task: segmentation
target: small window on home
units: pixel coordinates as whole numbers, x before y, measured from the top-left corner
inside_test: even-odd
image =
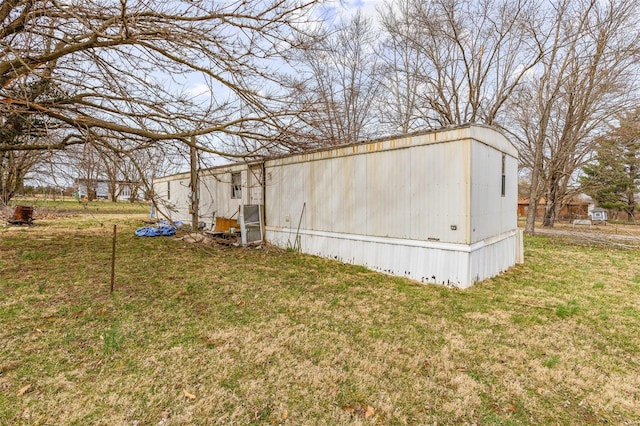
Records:
[[[167,200],[170,200],[171,193],[170,192],[170,182],[167,182]]]
[[[238,199],[242,198],[241,176],[241,172],[236,172],[231,174],[231,198],[234,199]]]
[[[506,171],[505,173],[506,167],[506,154],[502,154],[502,163],[501,170],[502,168],[501,175],[501,194],[504,198],[505,195],[506,187]]]

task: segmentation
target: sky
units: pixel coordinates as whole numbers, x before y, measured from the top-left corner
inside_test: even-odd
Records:
[[[369,17],[373,20],[375,20],[377,12],[376,7],[383,4],[383,0],[344,0],[340,3],[335,1],[331,6],[326,9],[333,9],[336,17],[354,15],[359,9],[363,15]]]
[[[377,12],[376,8],[383,4],[383,0],[344,0],[340,1],[333,1],[322,8],[324,16],[330,17],[337,21],[341,18],[355,15],[359,11],[365,16],[375,22],[377,18]],[[188,95],[195,96],[200,96],[207,97],[211,95],[209,87],[203,80],[194,74],[194,75],[187,77],[185,90]]]

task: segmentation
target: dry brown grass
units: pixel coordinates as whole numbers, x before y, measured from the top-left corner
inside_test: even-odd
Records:
[[[152,425],[211,424],[487,424],[640,424],[640,335],[640,271],[638,251],[569,244],[546,236],[526,239],[526,264],[465,291],[423,285],[323,259],[275,249],[251,250],[185,244],[170,238],[139,239],[131,233],[139,221],[96,215],[38,222],[37,227],[0,229],[0,424]],[[119,229],[116,293],[109,295],[109,255],[113,222]]]

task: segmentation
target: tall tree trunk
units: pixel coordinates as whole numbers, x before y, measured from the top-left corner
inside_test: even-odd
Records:
[[[538,204],[538,198],[537,189],[534,189],[535,187],[532,182],[530,193],[529,204],[526,221],[525,228],[525,233],[533,235],[535,231],[535,223],[536,215]],[[536,185],[538,180],[536,176]]]
[[[557,175],[553,174],[549,183],[549,188],[548,195],[546,201],[546,205],[545,214],[543,222],[543,226],[548,227],[553,227],[554,225],[557,212],[558,203],[559,183],[560,183]]]
[[[118,201],[117,185],[118,184],[112,181],[108,181],[108,187],[109,197],[110,201],[114,202],[114,203]]]
[[[538,140],[536,142],[536,150],[532,170],[529,203],[525,228],[525,233],[532,235],[535,231],[535,221],[537,213],[539,195],[538,190],[541,179],[541,173],[543,169],[544,154],[543,150],[544,146],[544,141],[543,136],[538,136]]]
[[[631,191],[628,195],[627,200],[627,204],[623,210],[625,211],[628,217],[628,221],[630,221],[634,222],[635,220],[635,213],[637,205],[633,191]]]

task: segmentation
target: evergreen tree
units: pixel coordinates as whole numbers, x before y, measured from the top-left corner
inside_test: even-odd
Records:
[[[638,208],[638,193],[640,189],[640,110],[636,110],[620,119],[619,127],[614,128],[603,138],[599,141],[594,161],[582,169],[584,174],[581,179],[583,191],[598,201],[601,207],[625,212],[632,221]]]

